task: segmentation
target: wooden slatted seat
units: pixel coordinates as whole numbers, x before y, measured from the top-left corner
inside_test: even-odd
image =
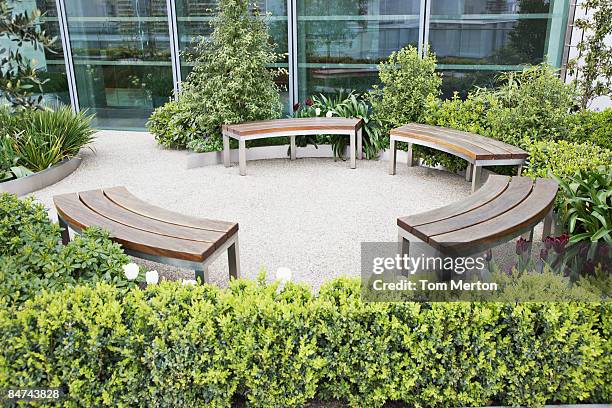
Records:
[[[482,166],[506,165],[519,166],[518,174],[520,175],[522,166],[527,158],[528,153],[519,148],[497,140],[476,134],[442,127],[412,123],[392,130],[390,134],[391,144],[390,174],[395,174],[396,168],[396,141],[407,142],[409,146],[408,153],[408,165],[413,166],[412,144],[416,144],[429,147],[461,157],[469,163],[466,173],[466,180],[472,180],[472,193],[478,188],[481,176],[481,170]]]
[[[362,120],[357,118],[321,117],[313,118],[294,118],[258,121],[229,125],[223,125],[222,129],[224,145],[224,167],[230,167],[230,151],[229,138],[238,139],[239,145],[239,166],[241,175],[246,175],[246,141],[271,137],[290,136],[290,156],[293,161],[296,157],[296,148],[295,137],[299,135],[314,135],[327,134],[348,135],[350,139],[350,168],[356,168],[356,156],[362,160]]]
[[[109,231],[113,240],[121,244],[126,253],[136,257],[196,270],[196,276],[207,282],[208,278],[207,274],[208,266],[224,251],[228,252],[230,275],[237,279],[240,275],[240,270],[237,223],[205,219],[181,214],[151,205],[135,197],[124,187],[115,187],[54,196],[54,201],[62,229],[62,238],[65,245],[70,239],[68,227],[77,232],[91,226],[98,226]]]
[[[396,219],[399,230],[399,240],[407,253],[409,242],[424,242],[443,253],[466,256],[479,252],[528,232],[532,240],[534,226],[545,218],[544,236],[549,235],[552,221],[552,210],[558,187],[553,179],[538,179],[534,181],[527,177],[512,177],[495,175],[489,177],[486,183],[475,193],[464,200],[454,204],[426,212]]]

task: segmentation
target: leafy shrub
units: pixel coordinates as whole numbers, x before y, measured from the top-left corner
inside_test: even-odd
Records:
[[[608,161],[608,167],[601,167],[596,170],[579,170],[574,175],[563,178],[554,176],[558,182],[562,193],[560,211],[563,221],[570,234],[569,243],[584,241],[596,242],[602,240],[612,245],[612,163]]]
[[[14,148],[22,165],[34,171],[41,171],[57,163],[65,158],[75,156],[81,148],[91,143],[94,139],[93,135],[95,131],[90,126],[93,116],[89,116],[82,112],[74,114],[69,107],[63,106],[54,111],[48,110],[25,111],[18,119],[15,125],[18,132],[14,137]]]
[[[578,143],[574,143],[562,141],[539,141],[528,145],[527,148],[529,155],[525,168],[524,175],[534,177],[547,177],[551,174],[561,178],[566,178],[574,175],[577,171],[595,169],[601,166],[609,166],[612,161],[612,151],[590,144]]]
[[[568,135],[566,120],[575,98],[572,88],[557,77],[556,72],[552,67],[544,64],[526,68],[522,71],[505,73],[498,78],[501,86],[491,89],[477,89],[469,93],[465,101],[461,100],[457,94],[451,99],[445,101],[430,97],[427,102],[423,119],[424,123],[471,132],[503,141],[512,145],[527,148],[533,141],[566,139]],[[451,155],[427,149],[418,149],[414,152],[431,165],[441,164],[453,170],[465,169],[465,162]]]
[[[149,128],[164,145],[181,147],[196,139],[203,139],[203,135],[212,139],[220,139],[222,125],[257,120],[277,118],[281,113],[280,90],[274,81],[277,72],[269,69],[268,65],[276,62],[275,46],[272,42],[268,33],[266,24],[257,8],[250,10],[251,3],[246,0],[221,0],[218,4],[218,13],[211,22],[212,33],[210,37],[203,37],[188,58],[195,64],[183,86],[178,102],[169,102],[170,107],[158,109],[152,118]],[[169,128],[165,129],[167,119],[176,112],[179,116]],[[207,146],[221,146],[211,142]]]
[[[342,93],[332,96],[320,94],[307,99],[303,105],[295,104],[293,117],[312,117],[329,115],[350,118],[359,118],[363,120],[362,134],[363,138],[363,148],[366,158],[371,159],[376,158],[378,154],[385,146],[385,139],[383,135],[382,123],[372,115],[370,107],[364,95],[352,92],[346,96]],[[345,147],[349,142],[347,137],[343,135],[330,135],[317,137],[304,136],[296,138],[296,143],[300,146],[319,143],[332,143],[334,157],[342,157]]]
[[[103,283],[95,287],[76,287],[53,293],[43,293],[14,313],[0,309],[0,387],[64,387],[64,406],[230,406],[233,396],[243,396],[251,406],[303,406],[311,397],[338,398],[353,406],[378,407],[389,401],[402,401],[411,406],[481,406],[486,404],[536,406],[546,403],[608,402],[610,359],[608,340],[612,308],[609,303],[484,303],[362,303],[358,280],[339,279],[326,284],[317,296],[301,286],[288,284],[284,289],[251,281],[234,281],[228,290],[207,285],[188,287],[170,281],[144,289],[119,290]]]
[[[573,88],[558,77],[556,69],[545,64],[529,67],[517,72],[510,72],[503,74],[500,79],[505,82],[497,89],[491,90],[499,103],[491,106],[487,113],[487,120],[491,133],[486,135],[520,147],[527,137],[530,141],[560,139],[566,137],[566,130],[565,121],[576,100]]]
[[[378,67],[382,88],[375,85],[370,95],[374,113],[385,125],[388,129],[421,120],[426,104],[427,99],[432,96],[437,97],[440,93],[441,77],[436,71],[436,59],[434,55],[428,52],[421,59],[416,48],[412,46],[408,46],[391,54],[387,61],[380,63]]]
[[[580,111],[568,116],[568,141],[584,143],[593,143],[603,148],[612,150],[612,109],[609,108],[603,111],[587,111],[589,110]]]
[[[94,131],[90,126],[93,116],[89,116],[82,112],[74,114],[69,107],[63,106],[54,111],[48,110],[24,110],[13,113],[6,108],[0,108],[0,180],[31,174],[26,170],[41,171],[55,164],[68,157],[72,157],[78,154],[79,150],[94,141]]]
[[[183,94],[180,100],[168,102],[154,111],[147,123],[148,130],[153,134],[160,145],[170,148],[187,148],[190,142],[198,140],[205,142],[212,139],[204,131],[203,125],[201,122],[202,114],[198,112],[199,107],[192,99],[189,94]]]
[[[30,198],[21,201],[14,195],[3,193],[0,198],[0,304],[20,303],[45,290],[56,290],[83,283],[110,282],[118,286],[133,286],[136,281],[126,281],[122,267],[129,262],[129,257],[123,253],[121,247],[110,240],[108,233],[96,228],[87,229],[65,246],[61,244],[60,229],[58,225],[51,222],[44,207]]]

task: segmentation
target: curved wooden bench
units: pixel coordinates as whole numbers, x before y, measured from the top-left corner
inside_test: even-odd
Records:
[[[390,130],[390,142],[391,156],[389,174],[395,174],[396,168],[396,141],[409,143],[408,156],[408,165],[413,166],[412,144],[416,144],[432,148],[449,153],[462,158],[469,163],[466,173],[466,180],[472,180],[472,193],[478,188],[481,176],[481,170],[482,166],[506,165],[519,166],[518,173],[520,177],[522,166],[529,154],[519,148],[491,138],[472,133],[435,126],[412,123]]]
[[[239,124],[227,125],[222,126],[224,149],[224,167],[230,167],[230,154],[229,137],[237,139],[239,143],[239,159],[240,175],[246,175],[246,141],[271,137],[290,136],[290,156],[293,161],[296,157],[296,149],[295,136],[300,135],[316,135],[325,134],[348,135],[350,139],[350,168],[356,168],[356,153],[360,161],[363,157],[362,148],[362,120],[357,118],[323,117],[313,118],[294,118],[248,122]]]
[[[533,180],[527,177],[513,177],[492,175],[478,191],[460,202],[426,212],[396,219],[399,230],[399,240],[404,253],[408,253],[409,242],[424,242],[445,254],[465,256],[477,253],[528,232],[530,241],[533,237],[533,227],[545,218],[544,236],[549,235],[552,221],[552,211],[558,187],[557,183],[551,179],[541,179]]]
[[[90,226],[98,226],[109,231],[113,240],[121,245],[127,254],[141,258],[195,270],[196,276],[201,278],[203,282],[208,282],[207,270],[209,265],[224,251],[228,252],[230,277],[240,278],[240,270],[237,223],[212,220],[184,215],[151,205],[135,197],[123,186],[56,196],[53,198],[62,232],[62,239],[65,245],[70,239],[68,227],[78,232]]]

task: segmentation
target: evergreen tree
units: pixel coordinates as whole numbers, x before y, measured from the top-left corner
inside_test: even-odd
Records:
[[[198,122],[208,136],[220,135],[221,125],[274,118],[279,117],[282,111],[278,86],[274,81],[278,71],[269,68],[278,58],[266,24],[256,5],[252,5],[246,0],[219,0],[218,13],[211,23],[213,31],[210,37],[201,39],[197,45],[192,57],[195,67],[189,75],[185,84],[182,97],[194,103],[200,117]]]

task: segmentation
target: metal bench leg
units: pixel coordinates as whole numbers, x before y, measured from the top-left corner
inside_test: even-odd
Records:
[[[475,192],[480,186],[481,172],[482,168],[481,166],[473,165],[472,184],[472,192]]]
[[[237,236],[234,243],[228,247],[228,257],[229,271],[230,277],[233,277],[235,279],[240,279],[241,277],[240,261],[239,252],[239,242]]]
[[[402,233],[400,233],[402,232],[398,233],[398,250],[399,254],[403,255],[405,254],[409,255],[410,243],[410,241],[404,237]]]
[[[520,236],[528,242],[527,256],[527,260],[528,259],[532,256],[531,255],[533,244],[534,229],[532,227],[532,229],[525,233]]]
[[[359,128],[357,132],[357,157],[359,160],[363,160],[363,128]]]
[[[290,136],[290,160],[295,160],[296,158],[296,137],[294,136]]]
[[[223,154],[224,166],[226,167],[230,167],[230,142],[229,138],[230,137],[225,134],[223,134]]]
[[[544,219],[543,226],[542,241],[544,241],[544,239],[552,234],[553,214],[553,210],[551,209]]]
[[[414,165],[413,156],[413,145],[414,144],[410,143],[408,145],[408,150],[407,165],[408,167],[412,167]]]
[[[355,170],[356,166],[356,148],[355,144],[356,140],[356,132],[352,132],[350,135],[350,168]]]
[[[520,176],[521,176],[523,167],[524,166],[520,165],[518,166],[517,175]]]
[[[208,267],[203,265],[201,269],[196,269],[195,272],[195,277],[196,281],[201,284],[206,283],[210,282],[209,281]]]
[[[239,139],[239,163],[240,175],[245,176],[246,176],[246,145],[245,140],[241,139]]]
[[[390,150],[389,155],[390,153],[389,162],[389,174],[393,176],[396,172],[396,166],[397,154],[396,141],[392,138],[391,137],[390,144]]]
[[[470,163],[468,163],[466,170],[465,178],[468,182],[472,180],[472,175],[473,165]]]
[[[62,243],[63,245],[67,245],[70,241],[70,236],[69,229],[68,225],[64,219],[58,215],[58,222],[61,229],[62,229],[61,234]]]

